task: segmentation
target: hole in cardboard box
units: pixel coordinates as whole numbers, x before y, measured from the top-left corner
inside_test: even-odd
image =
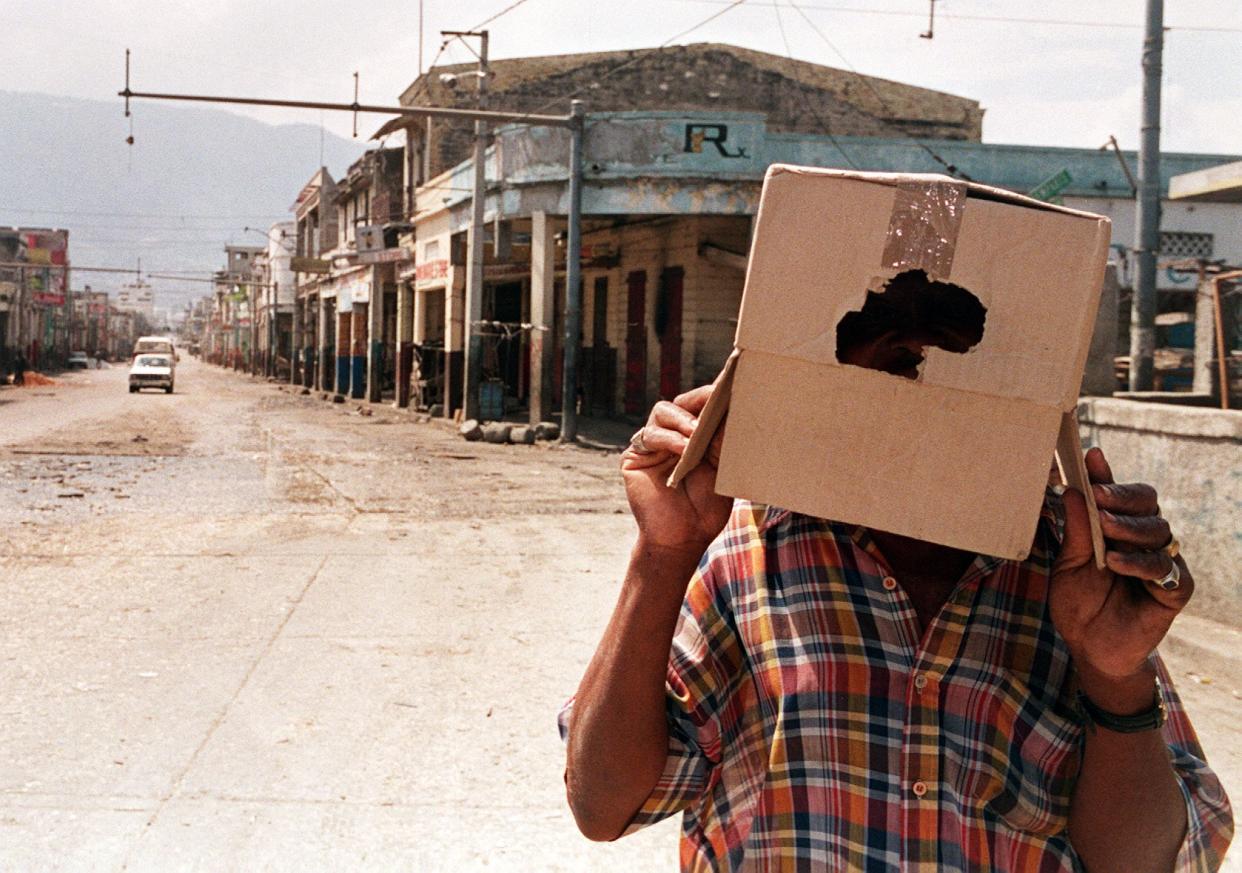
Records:
[[[868,290],[862,309],[847,313],[837,325],[837,358],[840,363],[861,366],[913,379],[920,377],[926,348],[934,346],[956,353],[966,353],[982,339],[987,309],[972,292],[956,284],[931,280],[922,268],[902,272],[887,281],[880,291]]]

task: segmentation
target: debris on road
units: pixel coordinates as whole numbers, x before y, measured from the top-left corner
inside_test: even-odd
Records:
[[[510,434],[513,428],[513,424],[501,422],[489,422],[481,427],[484,442],[499,444],[508,442]]]

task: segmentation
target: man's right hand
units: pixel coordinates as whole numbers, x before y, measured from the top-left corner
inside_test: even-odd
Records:
[[[725,424],[719,427],[702,462],[688,474],[678,488],[668,488],[666,481],[685,449],[714,386],[707,385],[655,405],[642,432],[642,445],[647,451],[639,451],[633,444],[623,453],[621,467],[628,501],[638,524],[640,544],[649,548],[693,551],[701,555],[727,522],[733,499],[715,494],[715,481]]]

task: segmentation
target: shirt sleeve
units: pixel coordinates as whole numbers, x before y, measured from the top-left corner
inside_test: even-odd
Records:
[[[704,795],[713,783],[722,752],[722,714],[732,685],[736,684],[738,642],[730,624],[721,613],[725,598],[716,585],[723,577],[723,564],[729,560],[727,541],[731,539],[728,528],[704,556],[687,589],[672,643],[666,679],[666,712],[669,740],[664,768],[659,779],[623,833],[628,834],[689,808]],[[561,710],[558,721],[562,739],[567,739],[573,704],[572,699]]]
[[[1179,852],[1175,869],[1179,873],[1213,873],[1219,869],[1232,838],[1234,827],[1230,802],[1217,776],[1207,763],[1195,732],[1163,663],[1157,655],[1155,661],[1160,678],[1167,719],[1162,731],[1187,809],[1188,828],[1185,840]]]

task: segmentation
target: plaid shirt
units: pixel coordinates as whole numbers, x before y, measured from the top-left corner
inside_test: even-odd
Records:
[[[670,746],[665,771],[626,833],[682,811],[681,867],[686,871],[902,870],[1082,871],[1066,829],[1084,733],[1069,692],[1071,660],[1048,615],[1046,595],[1060,536],[1059,501],[1046,507],[1031,554],[1024,563],[978,556],[935,619],[921,634],[914,608],[864,529],[738,502],[728,526],[708,552],[688,588],[671,654],[667,683]],[[1219,781],[1210,769],[1166,672],[1157,659],[1169,718],[1163,731],[1187,806],[1189,827],[1177,871],[1216,870],[1232,835],[1231,809]],[[569,728],[572,700],[560,714],[562,736]]]

